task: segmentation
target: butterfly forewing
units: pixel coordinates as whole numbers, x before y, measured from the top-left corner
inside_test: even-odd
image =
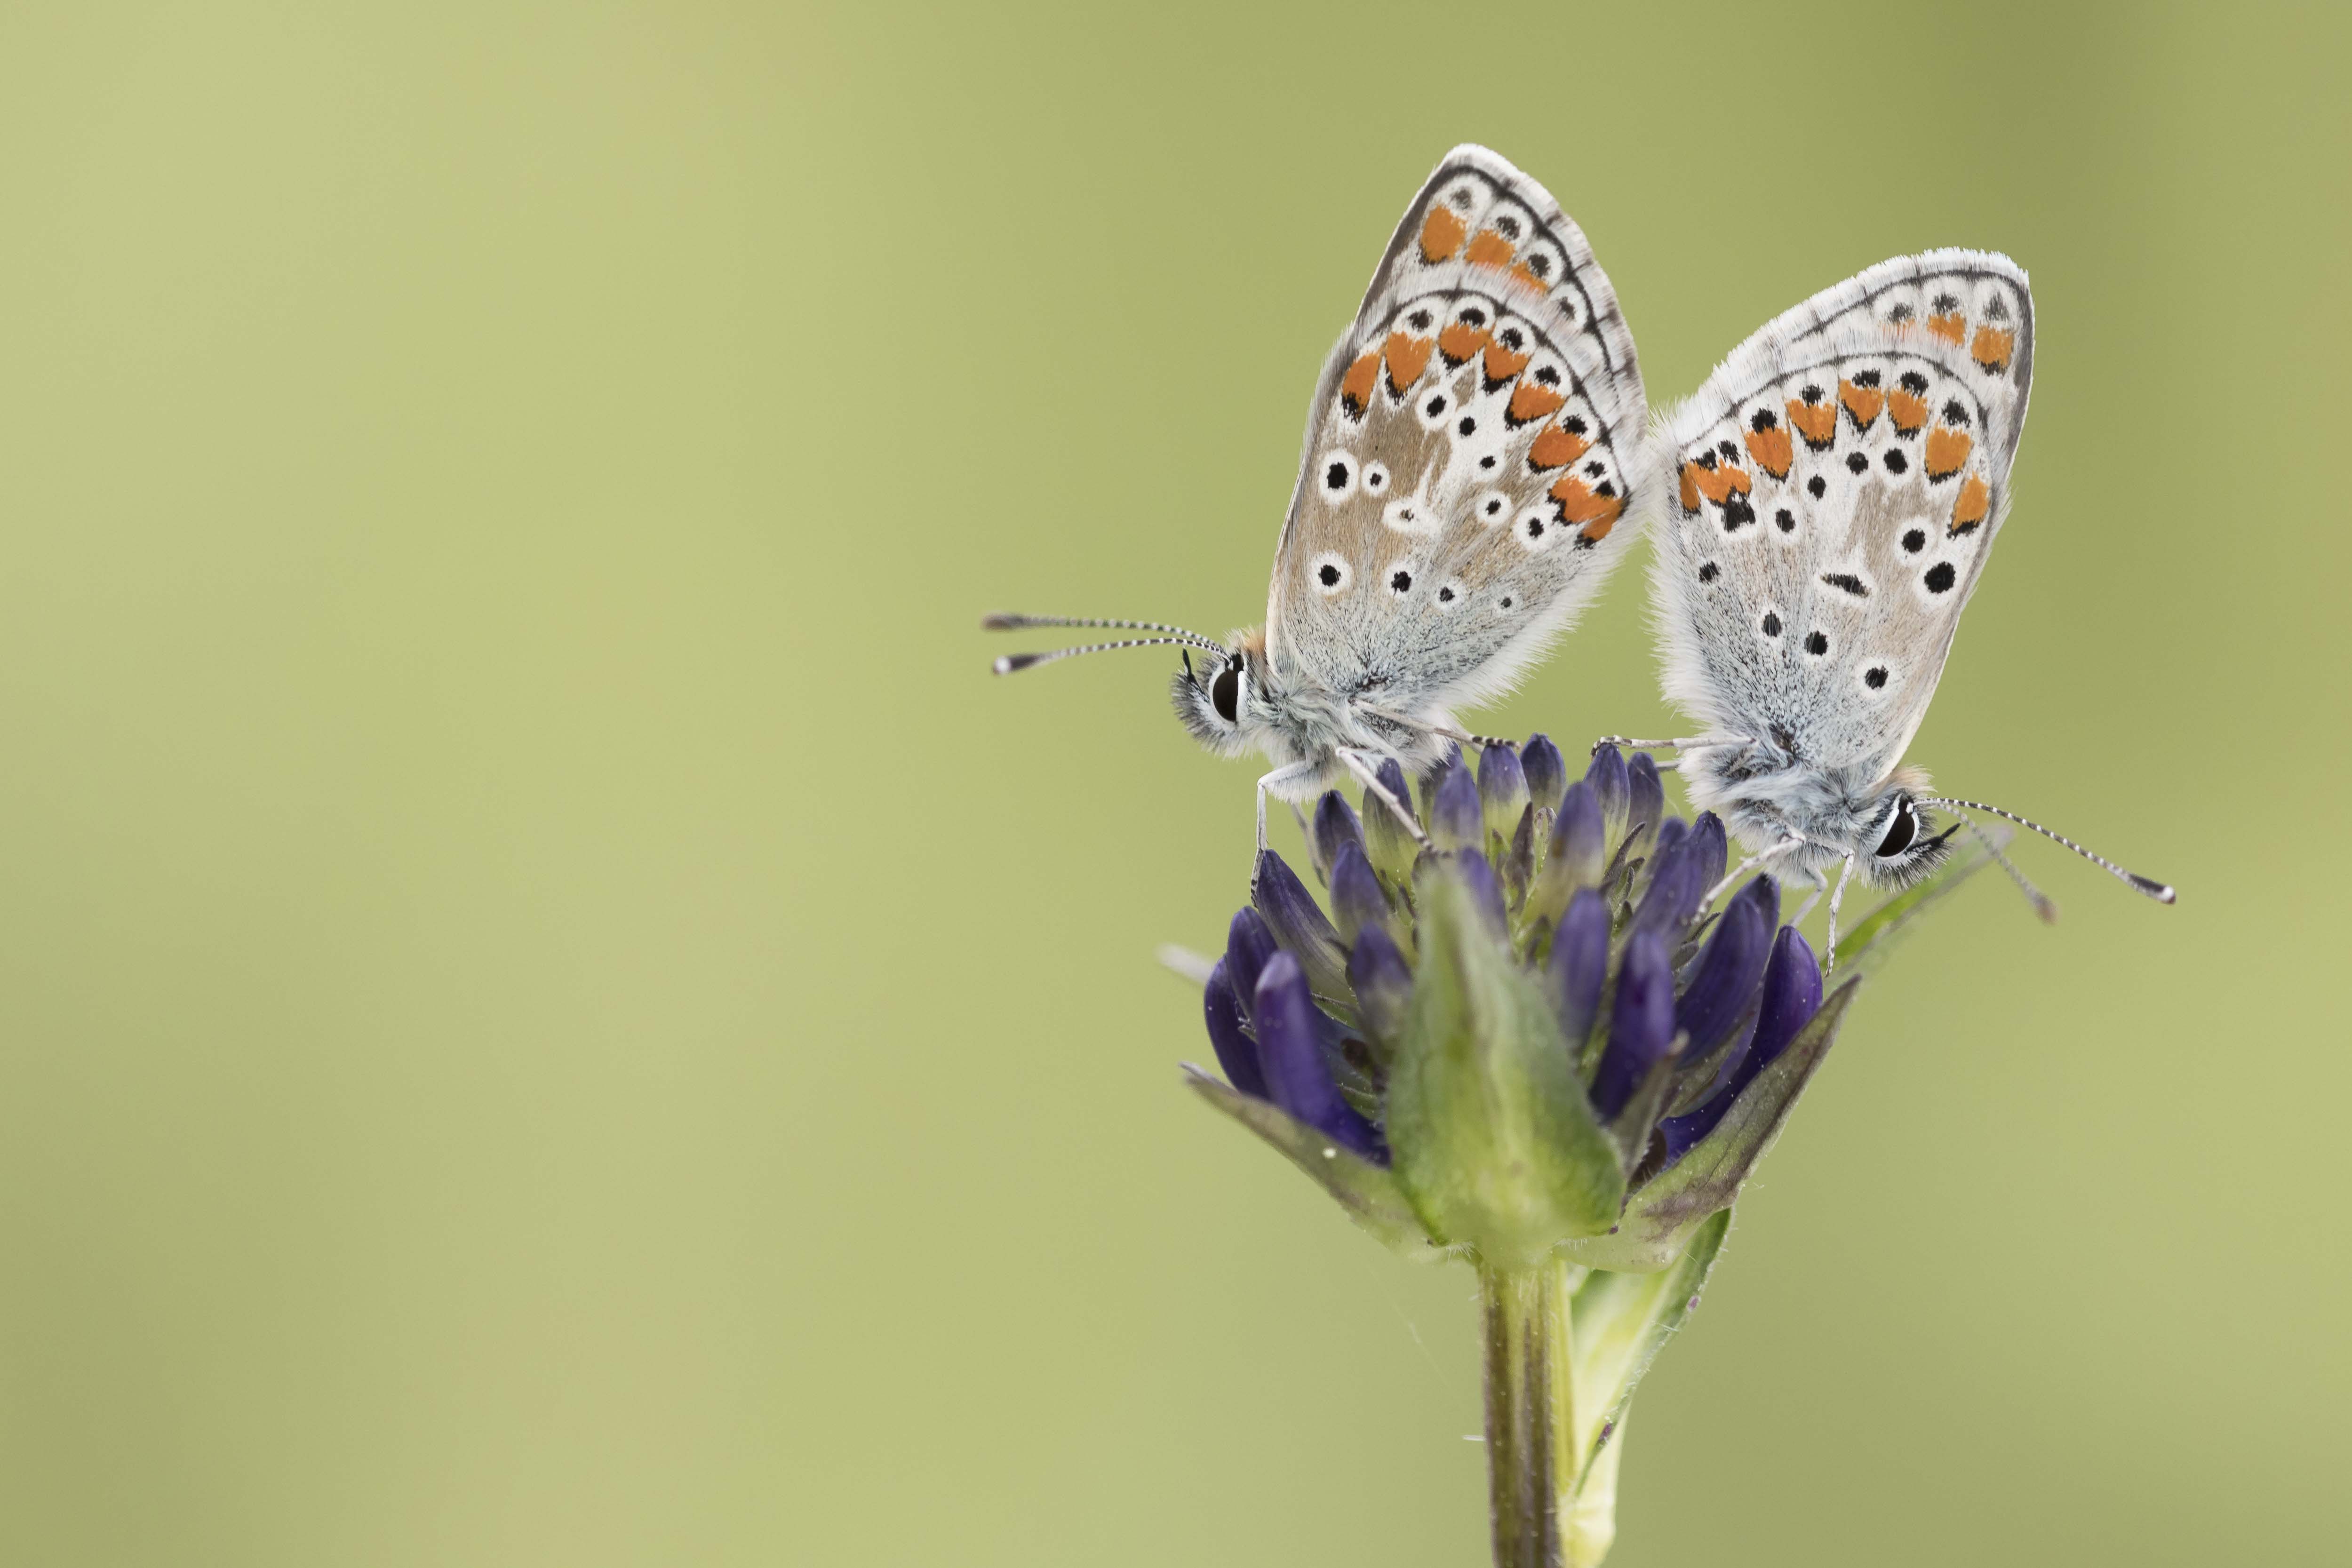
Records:
[[[2022,270],[1998,255],[1945,251],[1884,263],[1789,311],[1742,345],[1669,423],[1669,498],[1655,565],[1670,695],[1712,732],[1766,739],[1815,766],[1880,777],[1901,758],[1940,676],[1958,622],[2001,523],[2030,383],[2031,301]]]
[[[1406,211],[1353,324],[1328,360],[1309,411],[1301,472],[1277,552],[1269,607],[1269,655],[1279,666],[1341,695],[1362,695],[1402,711],[1490,694],[1507,684],[1591,595],[1633,538],[1646,412],[1637,362],[1612,290],[1580,233],[1540,186],[1492,152],[1466,146],[1449,155]]]

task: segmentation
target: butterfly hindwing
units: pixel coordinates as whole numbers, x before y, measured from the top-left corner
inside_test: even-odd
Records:
[[[1269,656],[1337,693],[1370,693],[1399,710],[1465,700],[1501,688],[1590,598],[1632,539],[1646,412],[1634,350],[1611,287],[1580,233],[1539,185],[1491,152],[1468,146],[1451,152],[1407,210],[1353,324],[1331,354],[1310,407],[1300,476],[1277,552],[1269,607]]]
[[[1713,733],[1769,740],[1815,766],[1881,776],[1900,760],[1940,676],[1958,621],[2008,507],[2010,472],[2026,410],[2032,349],[2031,301],[2023,271],[1998,255],[1949,251],[1885,262],[1788,312],[1745,342],[1671,418],[1666,432],[1669,497],[1654,566],[1670,695]]]

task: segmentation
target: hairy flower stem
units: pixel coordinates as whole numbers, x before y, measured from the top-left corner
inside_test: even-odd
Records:
[[[1480,1267],[1485,1330],[1486,1436],[1496,1568],[1568,1568],[1589,1559],[1577,1552],[1569,1521],[1578,1476],[1570,1301],[1574,1281],[1558,1260],[1515,1268]]]

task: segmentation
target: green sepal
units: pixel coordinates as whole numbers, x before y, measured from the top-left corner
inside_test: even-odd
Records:
[[[1595,1236],[1613,1224],[1623,1201],[1625,1176],[1613,1144],[1596,1120],[1551,1008],[1537,981],[1515,964],[1460,883],[1450,873],[1424,878],[1420,957],[1407,1030],[1390,1070],[1385,1123],[1399,1180],[1430,1234],[1469,1247],[1492,1266],[1530,1266],[1567,1238]]]
[[[1570,1309],[1573,1326],[1574,1407],[1579,1464],[1574,1496],[1586,1513],[1602,1517],[1614,1498],[1597,1494],[1605,1483],[1613,1490],[1614,1454],[1622,1449],[1622,1427],[1634,1389],[1665,1342],[1696,1307],[1730,1225],[1731,1212],[1718,1211],[1696,1228],[1681,1252],[1663,1270],[1642,1274],[1593,1270],[1574,1292]]]
[[[1337,1145],[1321,1132],[1296,1120],[1273,1103],[1243,1093],[1188,1062],[1182,1065],[1188,1085],[1211,1105],[1253,1132],[1318,1184],[1367,1231],[1402,1256],[1421,1261],[1444,1255],[1424,1229],[1393,1174]]]
[[[1669,1267],[1710,1217],[1731,1207],[1744,1180],[1767,1151],[1830,1046],[1860,983],[1858,977],[1837,988],[1798,1037],[1748,1084],[1709,1135],[1634,1192],[1616,1227],[1607,1235],[1567,1243],[1561,1253],[1575,1262],[1611,1270],[1647,1274]]]

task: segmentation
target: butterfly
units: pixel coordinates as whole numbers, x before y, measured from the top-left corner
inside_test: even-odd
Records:
[[[1405,211],[1351,323],[1327,359],[1310,402],[1298,476],[1276,548],[1265,627],[1235,632],[1224,643],[1160,622],[1021,615],[989,616],[988,629],[1059,626],[1124,628],[1162,635],[997,659],[999,674],[1105,648],[1181,644],[1183,664],[1171,688],[1177,716],[1209,748],[1231,757],[1259,749],[1275,766],[1257,781],[1258,844],[1265,846],[1266,798],[1306,800],[1353,774],[1418,838],[1421,831],[1378,773],[1384,759],[1423,772],[1465,736],[1452,712],[1507,692],[1593,597],[1664,497],[1647,457],[1647,408],[1633,338],[1583,234],[1539,184],[1490,150],[1466,144],[1448,153]]]
[[[1959,622],[2011,507],[2011,476],[2026,417],[2034,352],[2032,300],[2025,270],[2000,254],[1949,249],[1886,260],[1790,309],[1743,342],[1662,425],[1660,458],[1672,496],[1656,535],[1652,580],[1666,695],[1704,728],[1702,736],[1671,744],[1693,803],[1717,811],[1752,853],[1734,877],[1760,863],[1825,886],[1828,867],[1842,866],[1830,909],[1832,963],[1838,902],[1849,878],[1896,888],[1922,880],[1950,852],[1962,809],[1997,815],[2058,841],[2163,903],[2174,901],[2172,888],[2130,873],[2042,826],[1995,807],[1931,794],[1926,773],[1902,763],[1944,670]],[[1952,825],[1936,833],[1934,810],[1953,811]],[[2053,907],[2010,867],[2047,917]]]

